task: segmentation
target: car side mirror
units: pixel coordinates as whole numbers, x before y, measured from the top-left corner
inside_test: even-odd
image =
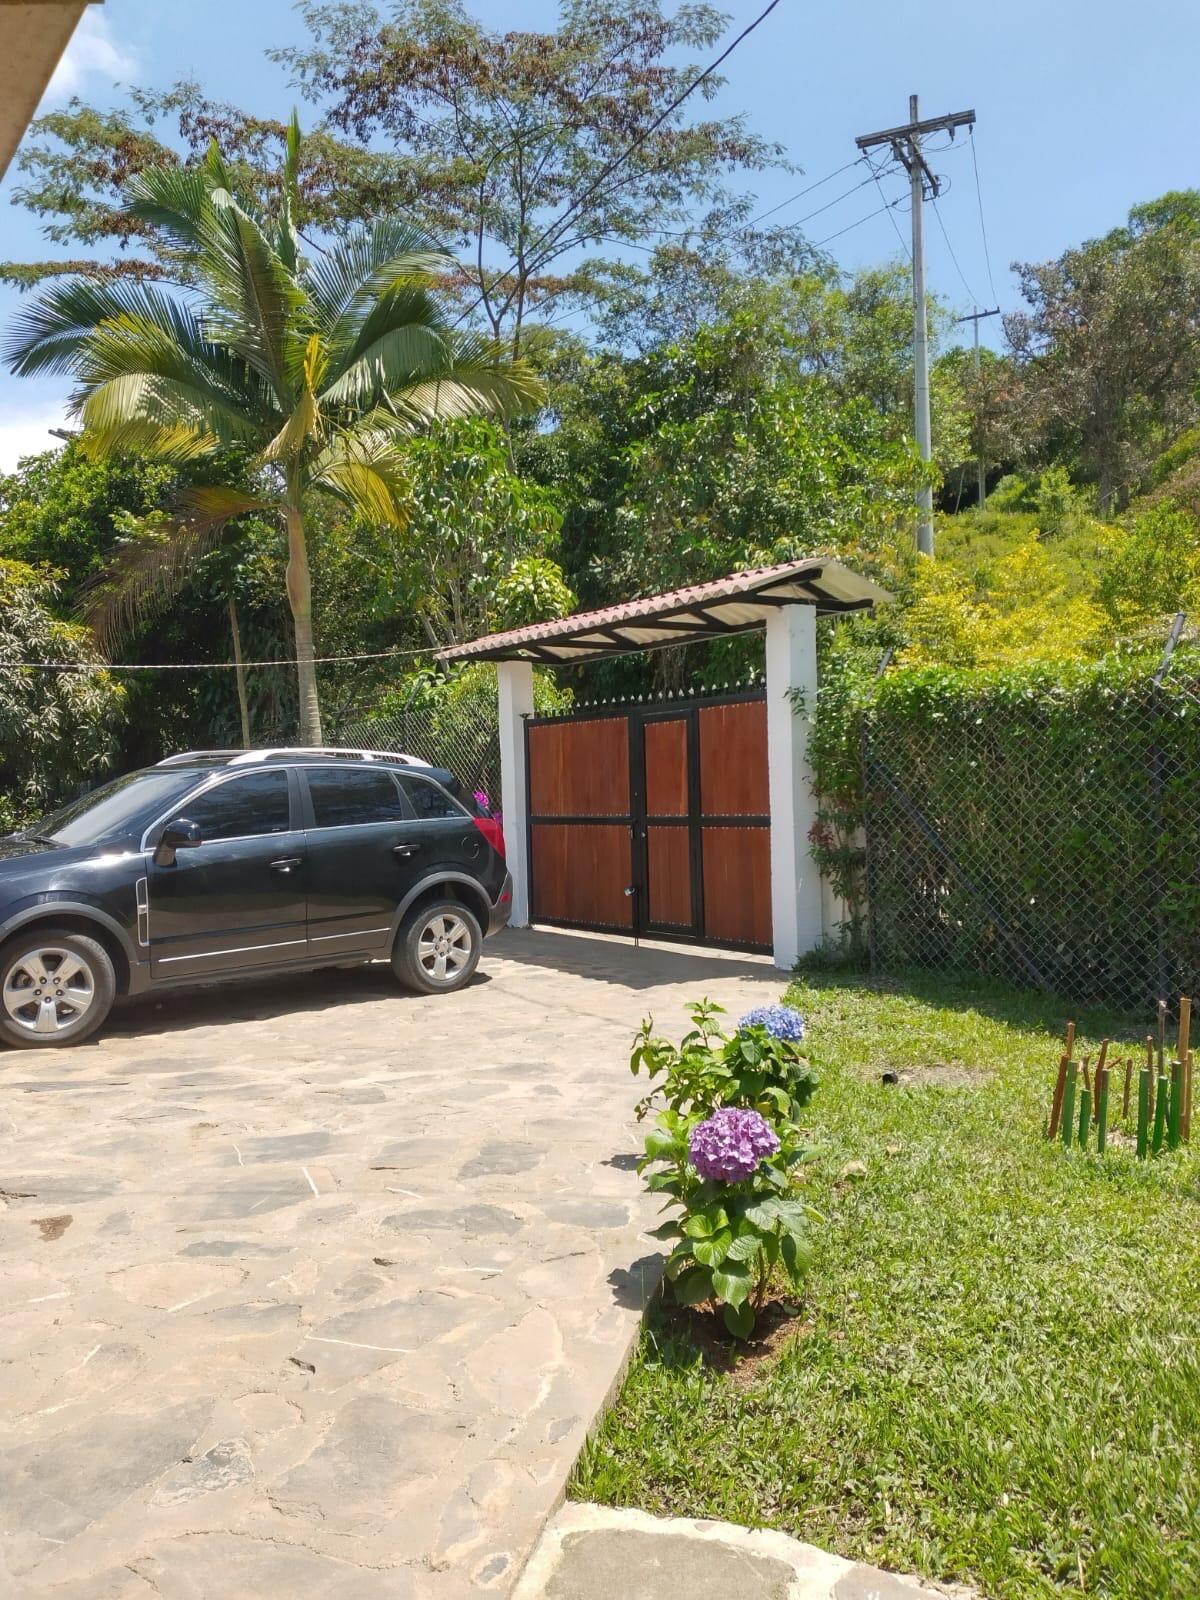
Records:
[[[162,832],[154,857],[156,865],[174,865],[177,849],[196,847],[202,843],[202,836],[199,824],[182,817],[168,822]]]

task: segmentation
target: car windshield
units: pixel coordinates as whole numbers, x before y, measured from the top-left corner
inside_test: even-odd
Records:
[[[169,809],[195,786],[201,774],[193,770],[173,768],[140,770],[123,776],[44,816],[24,831],[27,836],[50,840],[69,846],[97,845],[118,840],[141,831]]]

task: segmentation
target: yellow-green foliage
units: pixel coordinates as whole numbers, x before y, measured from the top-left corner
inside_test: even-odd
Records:
[[[897,655],[899,665],[946,665],[968,667],[1053,659],[1086,659],[1101,653],[1111,636],[1110,618],[1097,598],[1078,592],[1035,530],[1030,531],[1008,552],[971,571],[947,555],[918,567],[915,579],[915,597],[905,620],[908,642]]]

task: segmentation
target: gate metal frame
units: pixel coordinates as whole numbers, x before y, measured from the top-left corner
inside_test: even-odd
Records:
[[[529,732],[531,728],[622,717],[626,720],[629,749],[629,806],[627,812],[607,815],[545,815],[534,812],[530,801],[526,822],[526,841],[530,919],[542,925],[751,953],[769,953],[771,946],[705,937],[702,830],[706,826],[761,828],[770,825],[770,814],[705,816],[701,812],[699,712],[705,708],[766,700],[765,686],[711,696],[669,700],[615,702],[568,712],[524,718],[524,750],[526,793],[531,795]],[[631,923],[630,928],[535,915],[535,865],[533,831],[535,824],[625,825],[630,831]],[[648,856],[644,741],[641,733],[647,722],[686,720],[688,744],[688,815],[655,817],[651,825],[688,828],[693,918],[692,932],[677,926],[651,926],[648,921]]]

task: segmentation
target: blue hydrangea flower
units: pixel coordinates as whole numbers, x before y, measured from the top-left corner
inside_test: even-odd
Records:
[[[740,1018],[738,1024],[738,1030],[756,1025],[762,1026],[776,1039],[797,1043],[803,1039],[805,1032],[805,1022],[800,1013],[790,1006],[777,1004],[753,1009]]]
[[[780,1147],[780,1141],[764,1118],[754,1110],[723,1107],[692,1129],[689,1141],[689,1158],[701,1178],[735,1182],[750,1177],[765,1156],[773,1155]]]

